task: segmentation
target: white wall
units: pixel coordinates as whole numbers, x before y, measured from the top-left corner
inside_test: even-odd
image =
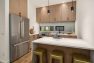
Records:
[[[31,0],[28,0],[28,17],[30,20],[30,27],[31,29],[34,25],[34,31],[35,33],[39,33],[39,25],[36,21],[36,7],[34,6],[35,2]]]
[[[77,0],[77,18],[76,25],[77,31],[76,29],[78,37],[88,42],[88,43],[92,43],[90,44],[94,45],[94,0]],[[91,51],[91,55],[90,53],[91,57],[91,61],[93,61],[90,63],[94,63],[94,51]]]
[[[77,23],[76,29],[77,27],[77,33],[78,37],[91,43],[94,44],[94,27],[93,29],[94,25],[94,0],[77,0],[77,18],[76,25]]]
[[[48,0],[40,0],[42,1],[38,0],[33,0],[35,8],[36,7],[43,7],[48,5]],[[49,0],[49,4],[52,5],[62,3],[72,1],[72,0]],[[76,0],[73,0],[74,1]]]
[[[8,25],[9,17],[9,13],[8,15],[9,11],[9,0],[0,0],[0,62],[7,63],[9,63],[9,34],[8,30],[10,29],[8,27],[9,23]]]

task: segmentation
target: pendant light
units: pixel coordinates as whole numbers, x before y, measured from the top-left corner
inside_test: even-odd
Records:
[[[48,21],[50,21],[50,9],[49,0],[48,1],[48,6],[47,11],[48,17]],[[45,27],[46,31],[49,31],[49,26],[47,26]]]
[[[49,15],[50,11],[49,4],[49,0],[48,1],[48,8],[47,12]]]
[[[72,4],[71,11],[73,12],[74,11],[74,7],[73,2],[74,4],[73,0],[72,0]]]

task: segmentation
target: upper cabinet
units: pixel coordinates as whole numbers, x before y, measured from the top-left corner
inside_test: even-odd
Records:
[[[56,5],[55,6],[56,10],[55,8],[55,20],[53,21],[60,22],[62,21],[62,4],[58,4]]]
[[[36,13],[37,11],[36,16],[37,14],[37,19],[36,19],[39,23],[43,22],[41,23],[45,22],[48,22],[49,21],[48,18],[47,7],[40,7],[42,8],[37,8]]]
[[[72,4],[72,2],[65,3],[61,4],[51,5],[49,7],[50,13],[47,13],[48,7],[48,6],[43,7],[39,8],[36,9],[36,14],[37,22],[41,23],[45,23],[49,22],[47,23],[52,22],[58,22],[71,21],[75,21],[76,19],[76,1],[73,2],[74,9],[73,13],[71,10]]]
[[[71,21],[75,21],[76,19],[76,2],[75,0],[73,4],[74,8],[74,12],[73,12],[70,10],[72,5],[71,3],[67,3],[68,9],[68,11],[67,20]]]
[[[41,9],[43,8],[37,8],[36,11],[37,12],[36,15],[37,16],[36,21],[41,22]]]
[[[20,12],[22,16],[27,17],[27,0],[9,0],[9,12],[15,14],[19,15]]]
[[[40,13],[42,13],[40,15],[41,19],[40,17],[41,21],[42,22],[48,22],[48,20],[49,22],[48,17],[49,19],[47,11],[47,7],[43,7],[45,8],[42,8]]]
[[[62,13],[61,15],[62,11],[62,5],[60,4],[56,4],[58,5],[51,5],[49,8],[50,12],[48,16],[49,16],[49,22],[60,22],[62,18]]]

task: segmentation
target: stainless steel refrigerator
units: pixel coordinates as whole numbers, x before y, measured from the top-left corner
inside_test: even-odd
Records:
[[[10,40],[9,38],[10,46],[10,61],[11,63],[16,60],[23,56],[24,55],[29,52],[29,19],[25,17],[22,17],[14,14],[10,14],[9,19],[9,36]]]

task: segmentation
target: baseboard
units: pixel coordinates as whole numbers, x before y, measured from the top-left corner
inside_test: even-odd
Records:
[[[0,60],[0,63],[11,63],[8,61],[4,60]]]

